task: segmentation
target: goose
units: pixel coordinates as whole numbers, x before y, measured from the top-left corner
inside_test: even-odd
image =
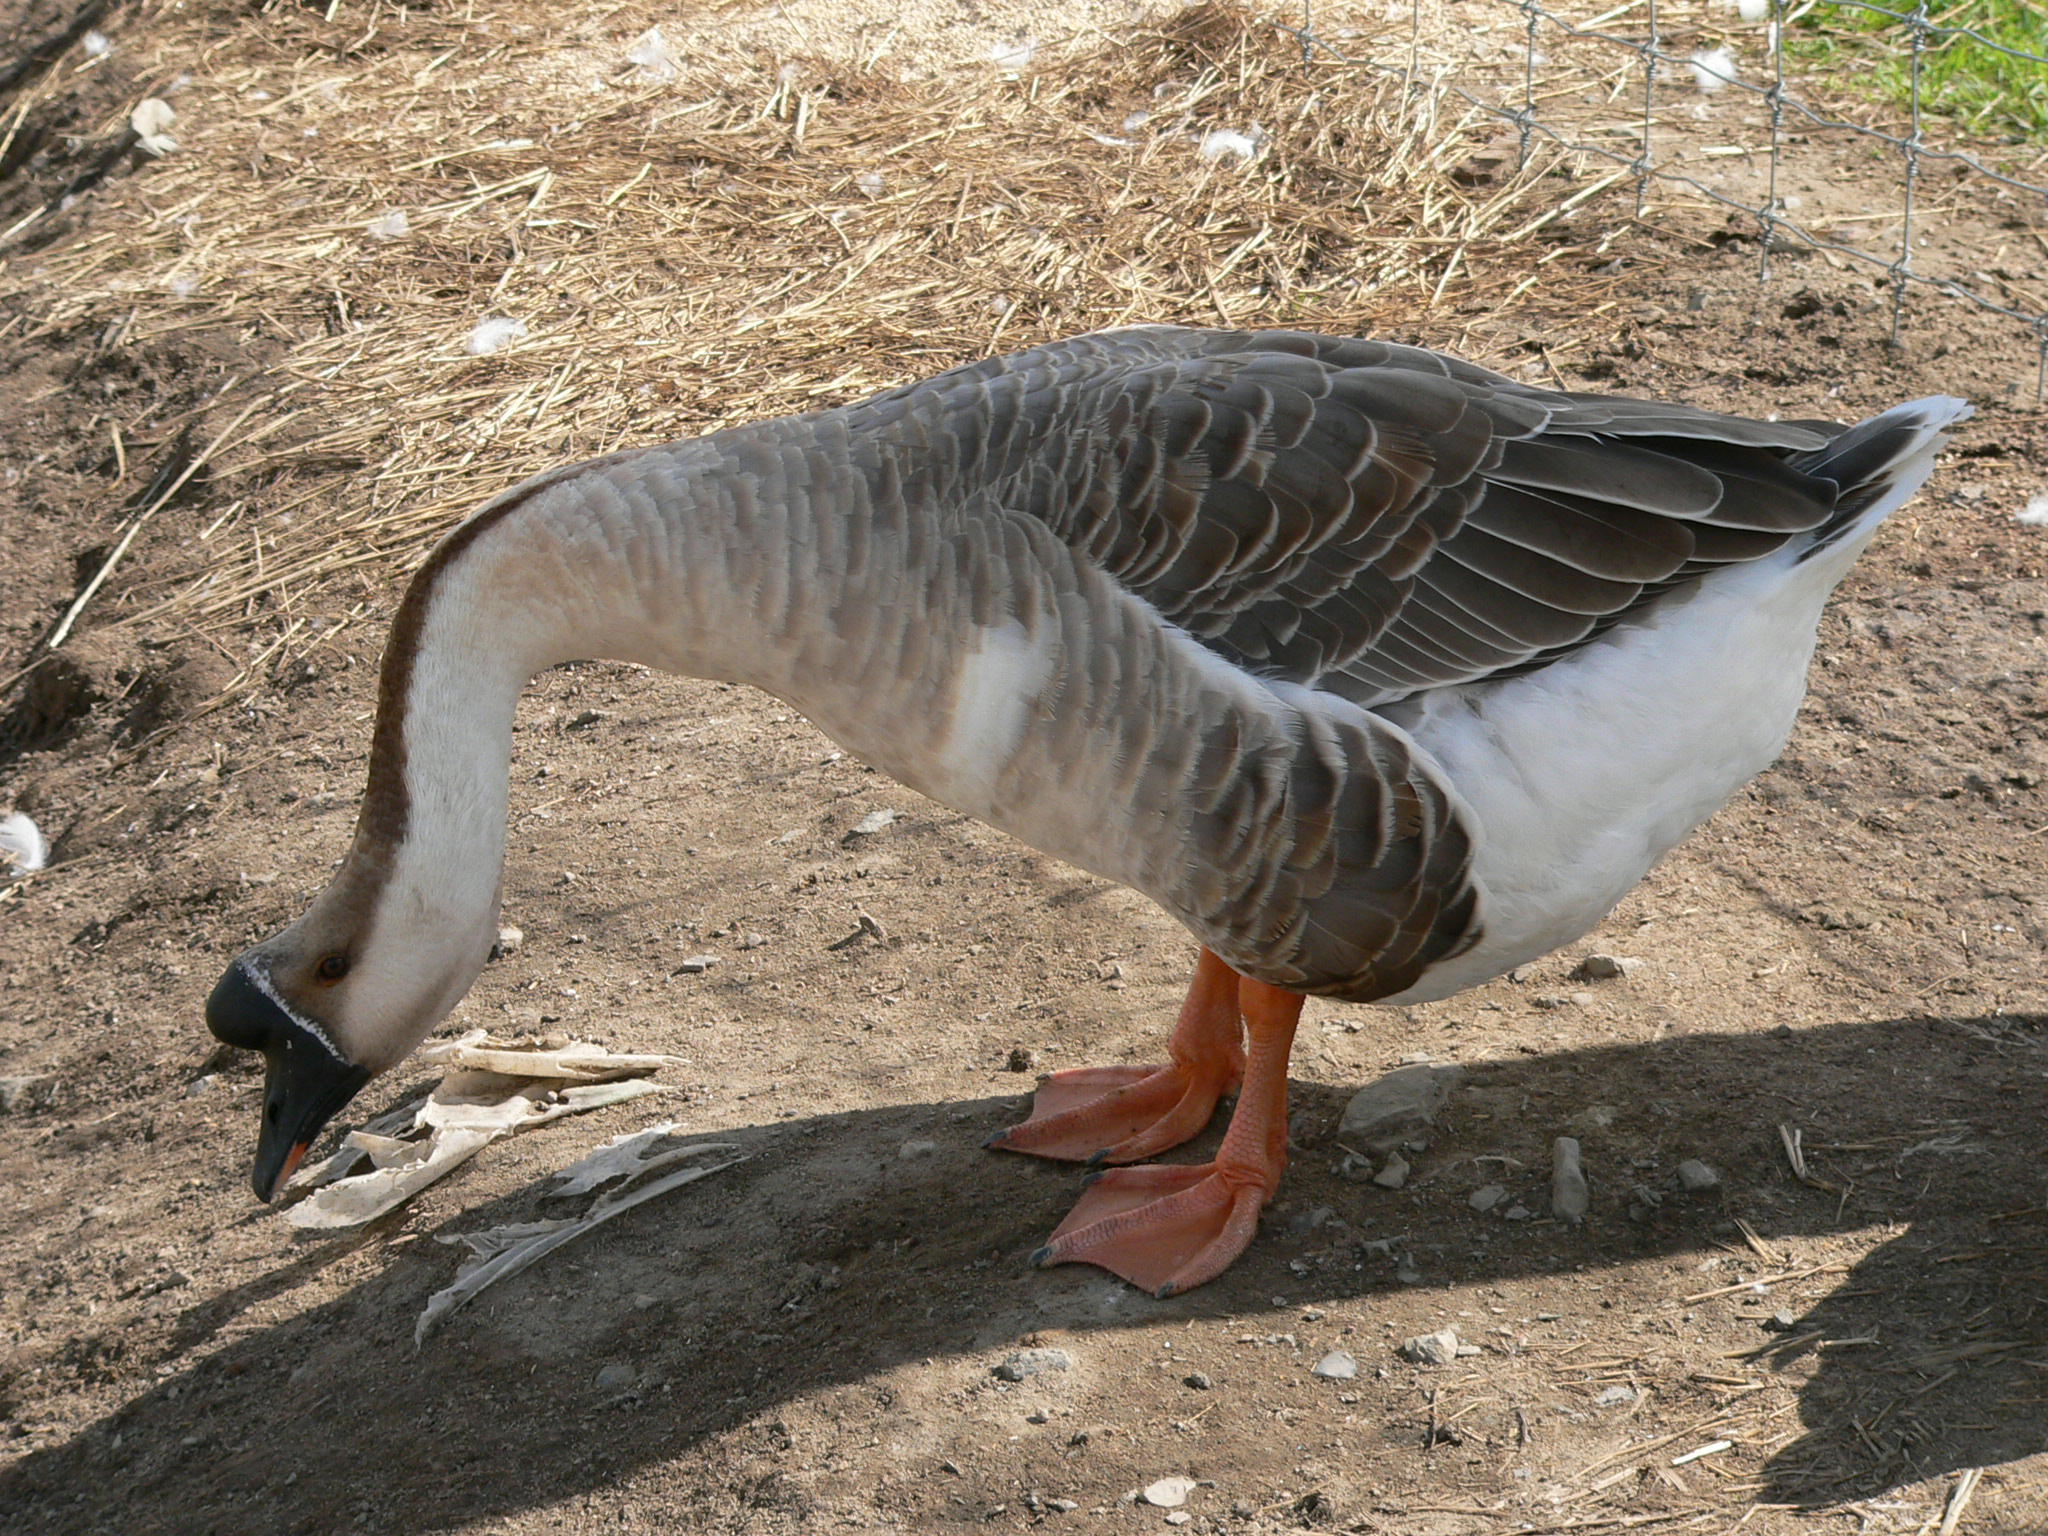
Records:
[[[1161,1064],[1059,1070],[1039,1085],[1028,1117],[988,1144],[1097,1170],[1035,1260],[1095,1264],[1161,1297],[1214,1279],[1246,1248],[1285,1168],[1288,1053],[1305,997],[1400,1004],[1443,998],[1580,938],[1669,850],[1778,755],[1800,705],[1822,605],[1883,520],[1921,488],[1966,402],[1934,396],[1855,424],[1737,419],[1682,405],[1539,388],[1433,351],[1371,339],[1148,326],[1090,334],[967,365],[853,404],[557,467],[504,492],[443,539],[410,582],[389,630],[359,821],[333,880],[295,923],[234,959],[205,1004],[214,1036],[267,1057],[253,1188],[274,1197],[327,1120],[431,1031],[479,976],[496,933],[515,701],[537,671],[573,658],[606,658],[764,689],[912,790],[1152,899],[1194,935],[1199,958]],[[1214,1158],[1194,1164],[1153,1161],[1201,1131],[1229,1095],[1236,1104]]]

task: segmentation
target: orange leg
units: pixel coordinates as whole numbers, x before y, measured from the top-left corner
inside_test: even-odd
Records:
[[[1252,1242],[1261,1208],[1272,1199],[1286,1162],[1287,1063],[1304,998],[1244,977],[1239,983],[1239,1003],[1250,1041],[1240,1096],[1229,1128],[1213,1163],[1189,1166],[1155,1165],[1110,1169],[1094,1176],[1077,1205],[1033,1259],[1042,1266],[1071,1262],[1093,1263],[1160,1297],[1191,1289],[1221,1274]]]
[[[990,1138],[988,1147],[1071,1161],[1123,1163],[1154,1155],[1191,1139],[1206,1126],[1220,1097],[1235,1089],[1245,1073],[1238,977],[1218,956],[1203,950],[1169,1045],[1169,1063],[1159,1066],[1080,1068],[1053,1073],[1036,1093],[1030,1118]]]

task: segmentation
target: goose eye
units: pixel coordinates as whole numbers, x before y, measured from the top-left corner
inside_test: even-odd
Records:
[[[340,954],[330,954],[319,961],[314,972],[318,980],[329,983],[339,981],[349,972],[349,961],[347,956]]]

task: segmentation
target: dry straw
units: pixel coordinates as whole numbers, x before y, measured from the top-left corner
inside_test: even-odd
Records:
[[[198,332],[238,338],[250,359],[242,381],[209,404],[195,435],[212,443],[208,500],[196,534],[109,580],[84,622],[212,630],[256,624],[284,659],[498,489],[552,464],[756,417],[829,405],[960,361],[1063,334],[1143,320],[1459,336],[1458,312],[1529,294],[1535,263],[1519,252],[1561,200],[1488,147],[1494,126],[1359,68],[1304,61],[1293,38],[1236,10],[1206,6],[1007,71],[989,62],[910,80],[875,62],[780,56],[675,36],[656,70],[629,61],[633,29],[571,49],[539,11],[520,22],[337,4],[324,12],[285,7],[229,18],[158,11],[148,32],[166,68],[187,59],[173,154],[96,194],[105,204],[90,231],[13,262],[0,280],[33,315],[29,335],[97,330],[135,348]],[[1611,284],[1558,270],[1582,312]],[[162,442],[189,423],[152,420],[133,429]]]

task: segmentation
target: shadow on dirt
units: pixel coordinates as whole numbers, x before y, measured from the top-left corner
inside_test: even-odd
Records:
[[[0,1478],[10,1531],[446,1530],[616,1486],[798,1396],[835,1389],[910,1360],[999,1349],[1035,1329],[1102,1331],[1152,1321],[1267,1313],[1275,1287],[1369,1313],[1405,1253],[1429,1287],[1541,1279],[1554,1272],[1721,1252],[1744,1219],[1767,1243],[1896,1224],[1899,1231],[1784,1334],[1756,1333],[1776,1362],[1822,1350],[1797,1404],[1802,1433],[1771,1457],[1757,1500],[1797,1505],[2037,1453],[2048,1439],[2041,1373],[2048,1354],[2047,1023],[2036,1017],[1846,1023],[1793,1036],[1710,1035],[1474,1064],[1470,1090],[1412,1188],[1394,1194],[1340,1181],[1329,1170],[1334,1147],[1314,1132],[1251,1252],[1217,1284],[1159,1304],[1084,1268],[1031,1272],[1023,1261],[1074,1196],[1074,1170],[979,1152],[982,1137],[1015,1116],[1015,1098],[904,1107],[718,1133],[746,1145],[752,1161],[626,1216],[459,1312],[415,1354],[413,1320],[456,1265],[437,1242],[308,1241],[302,1258],[231,1304],[204,1302],[181,1332],[222,1340],[209,1356]],[[1621,1106],[1610,1128],[1586,1134],[1588,1164],[1602,1184],[1584,1228],[1510,1223],[1467,1206],[1476,1155],[1504,1152],[1529,1164],[1512,1193],[1537,1205],[1549,1134],[1594,1098]],[[1682,1156],[1704,1157],[1728,1174],[1712,1196],[1669,1195],[1648,1220],[1630,1220],[1627,1166],[1657,1162],[1661,1180]],[[268,1326],[259,1314],[333,1257],[383,1264],[340,1300]],[[741,1456],[729,1472],[736,1504],[769,1510],[802,1497]],[[461,1229],[532,1219],[548,1207],[535,1189],[461,1214]],[[1815,1187],[1792,1180],[1779,1140],[1781,1121],[1803,1128]],[[1304,1127],[1335,1117],[1339,1089],[1297,1086]],[[1680,1292],[1710,1283],[1675,1279],[1651,1314],[1681,1313]],[[596,1384],[605,1361],[632,1361],[630,1386]],[[933,1155],[901,1157],[908,1139],[936,1141]],[[1368,1246],[1377,1233],[1408,1233],[1391,1251]]]

